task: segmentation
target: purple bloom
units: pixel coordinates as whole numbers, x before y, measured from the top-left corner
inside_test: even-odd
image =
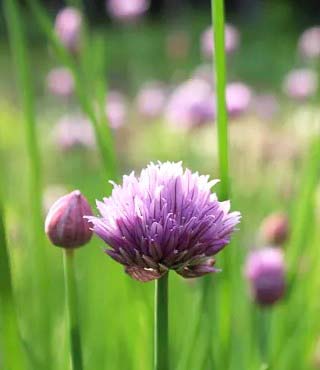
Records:
[[[106,0],[106,6],[109,13],[113,18],[118,19],[124,21],[131,21],[135,20],[145,13],[148,9],[151,3],[147,0]]]
[[[52,70],[48,73],[47,80],[47,85],[48,89],[52,94],[63,97],[68,97],[72,95],[74,91],[74,80],[72,75],[68,69],[66,68],[56,68]]]
[[[152,119],[156,118],[160,116],[163,110],[166,101],[167,95],[165,87],[160,83],[153,82],[155,83],[150,83],[143,87],[138,94],[136,100],[137,107],[140,114],[144,117]]]
[[[299,40],[298,47],[299,50],[302,56],[306,58],[310,58],[311,59],[320,57],[320,26],[315,26],[304,31]]]
[[[84,117],[77,115],[72,116],[66,116],[61,118],[58,122],[54,128],[53,134],[53,138],[60,150],[65,151],[69,150],[74,148],[81,147],[91,148],[95,146],[95,136],[91,124]]]
[[[76,8],[70,7],[66,7],[59,12],[56,18],[55,23],[55,31],[62,44],[70,51],[73,53],[75,53],[79,50],[81,33],[82,21],[82,16],[80,12]]]
[[[252,93],[250,88],[245,84],[241,82],[234,82],[227,85],[226,92],[226,99],[228,112],[231,117],[234,118],[242,114],[248,110],[250,106],[252,99]]]
[[[239,31],[233,26],[229,24],[225,24],[225,50],[227,54],[232,54],[237,49],[239,45],[240,39]],[[213,34],[212,28],[210,25],[203,33],[201,37],[201,47],[203,55],[208,58],[211,58],[214,51],[214,47]]]
[[[245,274],[250,284],[251,292],[256,302],[261,305],[270,305],[278,301],[283,295],[285,291],[285,272],[283,251],[279,249],[269,247],[251,252],[247,259],[245,269]]]
[[[193,78],[180,85],[172,94],[167,105],[165,114],[168,122],[177,128],[190,129],[214,120],[215,116],[215,108],[213,92],[211,86],[208,82],[197,78]]]
[[[115,91],[111,91],[108,95],[106,101],[106,105],[105,110],[109,123],[110,127],[113,129],[117,129],[124,125],[126,119],[127,113],[127,106],[126,101],[123,95],[119,92]]]
[[[308,98],[312,96],[316,93],[318,86],[318,77],[316,72],[310,69],[294,69],[287,75],[284,81],[283,85],[283,89],[286,94],[290,97],[297,100],[303,100]]]
[[[225,247],[229,243],[231,235],[239,221],[240,217],[239,212],[229,213],[230,201],[218,202],[216,195],[209,190],[219,181],[209,181],[209,176],[201,176],[197,173],[192,173],[189,169],[184,170],[181,163],[151,163],[137,178],[132,172],[129,176],[124,176],[122,185],[115,185],[111,197],[96,202],[101,216],[87,218],[93,225],[93,231],[112,248],[105,252],[118,262],[125,266],[125,271],[134,278],[141,281],[147,281],[159,278],[170,269],[187,278],[198,277],[217,270],[213,267],[215,261],[212,257]]]

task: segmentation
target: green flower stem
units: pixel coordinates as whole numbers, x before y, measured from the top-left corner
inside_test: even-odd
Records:
[[[229,199],[230,195],[229,174],[228,143],[228,117],[227,113],[225,92],[226,90],[226,68],[225,45],[225,34],[224,5],[224,0],[211,0],[212,8],[212,18],[214,42],[214,66],[213,64],[215,78],[216,90],[217,127],[218,141],[218,155],[221,184],[220,193],[220,200],[224,200]]]
[[[2,336],[1,340],[2,366],[6,369],[16,369],[22,370],[26,368],[25,361],[18,324],[14,299],[12,282],[11,279],[10,262],[7,247],[3,212],[2,208],[1,199],[0,200],[0,310],[1,332]]]
[[[164,276],[156,280],[155,285],[155,322],[154,347],[154,370],[169,370],[169,359],[168,336],[168,272]]]
[[[4,13],[8,31],[11,50],[14,62],[18,89],[22,106],[25,134],[29,174],[28,178],[29,182],[29,211],[30,216],[27,221],[27,228],[32,230],[30,245],[31,254],[30,263],[33,272],[33,288],[36,295],[40,302],[50,302],[49,277],[44,245],[45,241],[44,239],[42,209],[42,176],[41,161],[36,124],[35,97],[32,78],[30,60],[28,50],[28,46],[21,8],[17,0],[4,0],[3,4],[4,8]],[[41,360],[47,370],[51,368],[51,351],[50,344],[51,320],[51,314],[48,308],[38,304],[35,311],[36,320],[32,328],[42,348],[41,353]]]
[[[68,328],[70,341],[71,353],[71,358],[72,370],[82,370],[83,368],[82,351],[80,333],[80,329],[78,311],[77,297],[76,284],[75,274],[74,257],[74,251],[65,249],[64,252],[64,273],[65,283],[66,305],[68,317]]]

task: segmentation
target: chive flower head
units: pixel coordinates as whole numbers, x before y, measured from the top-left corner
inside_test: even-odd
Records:
[[[301,55],[306,58],[309,59],[319,58],[320,56],[320,26],[316,26],[309,28],[304,31],[301,36],[298,43],[298,48]]]
[[[234,53],[238,49],[240,41],[240,36],[239,32],[236,27],[230,24],[225,24],[225,50],[228,55]],[[202,54],[207,58],[212,58],[212,53],[214,52],[214,48],[213,31],[211,25],[202,33],[201,38],[201,44]]]
[[[293,99],[302,101],[314,96],[318,88],[318,78],[317,74],[314,70],[307,68],[301,68],[299,69],[294,69],[287,74],[283,82],[283,90],[285,94],[289,97]]]
[[[147,281],[159,278],[170,269],[174,270],[179,274],[186,278],[198,277],[217,270],[213,266],[215,262],[213,257],[229,243],[232,234],[240,219],[239,212],[230,212],[230,201],[219,202],[216,195],[210,190],[219,180],[209,181],[209,176],[200,175],[182,167],[182,163],[150,163],[137,178],[133,172],[128,176],[124,176],[122,185],[115,184],[111,196],[96,203],[100,213],[100,217],[88,217],[88,221],[93,225],[93,230],[110,248],[106,249],[107,254],[125,267],[125,271],[132,277],[140,281]]]
[[[81,12],[77,9],[73,7],[65,7],[57,14],[55,22],[55,31],[57,36],[61,42],[70,52],[75,53],[79,51],[81,36],[82,23],[83,21]]]
[[[106,0],[106,7],[108,12],[112,18],[117,19],[121,21],[128,22],[133,21],[137,19],[145,13],[148,9],[151,3],[147,0]]]

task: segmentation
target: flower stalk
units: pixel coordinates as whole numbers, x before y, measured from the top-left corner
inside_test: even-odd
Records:
[[[9,256],[7,246],[3,210],[0,198],[0,316],[2,332],[1,344],[2,346],[2,365],[7,369],[20,369],[22,370],[26,368],[24,353],[22,347],[14,299]]]
[[[167,273],[155,281],[155,313],[154,352],[154,370],[169,370],[169,357],[168,334],[168,273]]]
[[[76,284],[75,274],[74,257],[74,249],[63,249],[64,265],[65,292],[66,296],[66,306],[68,317],[68,326],[71,354],[71,364],[72,370],[83,370],[82,348],[81,345],[80,330],[77,299]]]
[[[214,46],[214,51],[213,55],[214,61],[213,67],[216,87],[216,105],[218,145],[218,156],[220,177],[221,181],[220,196],[221,200],[229,199],[230,186],[229,181],[229,170],[228,147],[228,117],[227,112],[225,90],[226,92],[226,67],[225,44],[225,27],[224,4],[224,0],[211,0]]]
[[[27,222],[28,227],[32,231],[30,244],[31,258],[31,267],[34,273],[32,283],[32,288],[40,302],[49,302],[49,291],[48,287],[50,276],[45,251],[43,247],[44,241],[42,229],[42,170],[36,122],[35,97],[32,78],[30,60],[28,50],[28,44],[25,27],[22,15],[22,10],[17,0],[5,0],[3,3],[4,13],[7,26],[11,52],[15,67],[17,87],[20,94],[25,133],[27,155],[29,174],[28,178],[29,182],[28,192],[30,197],[29,202],[29,211],[30,216]],[[51,369],[51,350],[48,334],[51,330],[51,311],[45,306],[36,305],[35,310],[35,315],[36,319],[32,329],[34,331],[42,348],[42,357],[41,361],[46,363],[46,369]]]

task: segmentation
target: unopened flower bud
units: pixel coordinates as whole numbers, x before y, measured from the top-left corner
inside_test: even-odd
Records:
[[[65,248],[76,248],[88,243],[92,236],[92,231],[88,222],[83,216],[92,216],[92,211],[88,202],[78,189],[72,192],[58,199],[51,207],[45,221],[45,232],[52,243],[57,246]]]
[[[245,267],[245,275],[249,282],[252,296],[256,303],[265,306],[271,305],[281,299],[285,291],[285,272],[283,251],[281,249],[271,248],[265,248],[250,253],[247,259]]]
[[[77,53],[80,48],[81,37],[82,21],[82,15],[79,10],[73,7],[65,7],[58,13],[55,22],[55,32],[59,39],[62,44],[72,53]]]
[[[265,242],[271,245],[280,245],[284,243],[288,239],[289,231],[289,223],[288,219],[286,215],[281,213],[274,213],[267,217],[263,222],[261,226],[261,233],[263,238]]]

